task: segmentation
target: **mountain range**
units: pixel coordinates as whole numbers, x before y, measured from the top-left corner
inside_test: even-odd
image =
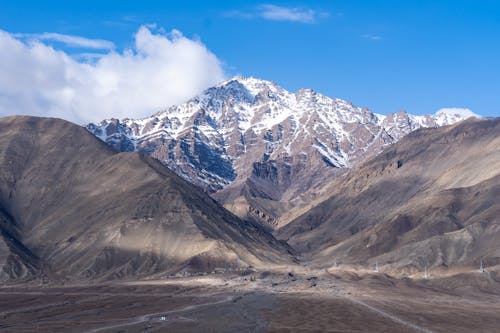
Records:
[[[454,110],[442,111],[432,115],[416,116],[403,111],[381,115],[341,99],[328,97],[309,89],[301,89],[293,94],[272,82],[253,78],[235,77],[207,90],[183,104],[170,107],[144,119],[110,119],[85,126],[89,131],[118,151],[140,151],[151,155],[183,178],[209,192],[224,206],[243,219],[256,221],[273,229],[287,223],[280,217],[292,208],[301,207],[314,200],[324,192],[324,185],[361,161],[377,154],[409,133],[420,128],[449,125],[475,115],[473,113]]]
[[[500,204],[500,118],[480,118],[471,113],[453,110],[425,116],[416,116],[402,112],[382,116],[339,99],[331,99],[311,90],[300,90],[293,94],[270,82],[249,78],[235,78],[210,89],[184,104],[172,107],[149,118],[138,120],[109,120],[83,127],[60,119],[17,116],[0,118],[0,281],[19,281],[37,278],[68,281],[158,278],[176,275],[286,267],[300,262],[308,267],[323,269],[338,265],[377,265],[386,272],[409,273],[455,266],[476,266],[481,262],[489,268],[500,265]]]
[[[294,259],[286,243],[278,241],[258,225],[240,220],[198,188],[182,179],[151,157],[139,152],[117,153],[80,126],[58,119],[19,116],[0,119],[0,280],[27,280],[40,277],[57,280],[100,280],[154,277],[188,273],[209,272],[219,269],[237,270],[264,266],[268,264],[291,263]]]
[[[288,241],[302,256],[302,260],[324,267],[342,263],[378,265],[382,270],[414,273],[429,268],[445,268],[458,265],[479,267],[481,262],[490,267],[500,264],[500,177],[500,118],[479,120],[471,119],[450,126],[418,130],[409,134],[380,154],[353,168],[343,177],[333,180],[330,190],[305,210],[293,212],[290,223],[278,230],[277,237]]]

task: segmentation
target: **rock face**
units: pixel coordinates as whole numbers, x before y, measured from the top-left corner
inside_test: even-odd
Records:
[[[30,117],[9,117],[0,120],[0,280],[27,279],[42,275],[53,279],[122,279],[144,277],[157,277],[180,272],[210,272],[217,268],[235,268],[266,265],[270,263],[288,263],[292,258],[287,245],[278,241],[258,225],[240,220],[199,189],[177,176],[154,159],[142,153],[117,153],[83,128],[62,120]]]
[[[322,266],[344,263],[378,264],[383,269],[405,269],[410,272],[428,267],[447,266],[457,264],[479,266],[480,259],[488,266],[500,264],[500,174],[500,118],[482,120],[468,120],[452,126],[419,130],[411,133],[375,157],[354,168],[344,178],[334,180],[329,193],[325,194],[315,207],[303,213],[277,232],[279,238],[285,239],[305,257]]]
[[[237,77],[209,89],[202,94],[183,104],[171,107],[145,119],[105,120],[98,124],[87,124],[88,130],[119,151],[143,151],[156,158],[186,180],[212,193],[217,192],[214,197],[241,217],[276,223],[279,216],[276,211],[287,210],[287,205],[312,200],[303,194],[333,177],[344,169],[367,157],[372,156],[410,132],[421,127],[435,127],[459,121],[470,115],[441,113],[436,115],[416,116],[403,111],[385,116],[355,106],[341,99],[332,99],[307,88],[291,93],[271,82],[252,78]]]

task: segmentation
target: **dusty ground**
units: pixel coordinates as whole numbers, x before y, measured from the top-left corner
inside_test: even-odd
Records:
[[[472,273],[465,276],[416,280],[407,278],[397,279],[381,273],[354,272],[334,269],[329,271],[274,272],[258,272],[244,276],[232,275],[212,275],[156,281],[146,281],[80,286],[47,286],[29,285],[0,287],[0,332],[293,332],[500,332],[500,285],[485,274]]]

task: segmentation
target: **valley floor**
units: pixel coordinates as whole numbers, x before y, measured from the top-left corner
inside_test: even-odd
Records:
[[[127,282],[95,285],[61,286],[14,285],[0,287],[0,331],[7,332],[294,332],[500,332],[500,290],[498,282],[487,276],[473,273],[456,278],[429,280],[396,279],[387,275],[334,270],[321,272],[281,273],[262,272],[244,276],[230,275],[211,275],[155,281]]]

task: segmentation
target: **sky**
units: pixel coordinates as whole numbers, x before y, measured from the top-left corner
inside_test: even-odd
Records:
[[[59,117],[81,123],[112,117],[145,117],[169,106],[183,102],[211,86],[234,75],[251,76],[272,81],[293,92],[301,88],[311,88],[328,96],[341,98],[381,114],[403,110],[416,114],[433,113],[442,108],[467,108],[483,116],[500,116],[500,1],[487,0],[465,1],[392,0],[272,1],[95,1],[42,1],[0,0],[0,116],[15,114],[29,114]]]

